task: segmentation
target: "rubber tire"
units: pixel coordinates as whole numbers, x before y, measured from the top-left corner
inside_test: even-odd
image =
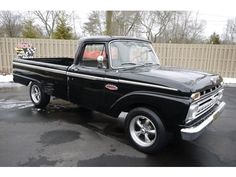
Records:
[[[48,104],[50,101],[50,95],[46,94],[44,91],[42,86],[40,86],[42,85],[34,82],[33,82],[30,86],[29,92],[30,96],[32,102],[36,108],[45,108]],[[37,85],[39,87],[41,94],[41,98],[39,102],[40,103],[35,103],[32,98],[31,95],[31,90],[33,86],[33,85]]]
[[[150,154],[154,154],[156,153],[162,148],[166,145],[166,131],[164,126],[161,120],[155,112],[147,108],[143,107],[137,107],[139,108],[135,108],[129,112],[126,118],[125,123],[125,131],[131,145],[138,150],[142,152]],[[148,147],[143,147],[137,144],[133,139],[130,133],[129,128],[130,123],[132,119],[138,115],[142,115],[148,117],[153,123],[157,130],[157,137],[155,143]]]

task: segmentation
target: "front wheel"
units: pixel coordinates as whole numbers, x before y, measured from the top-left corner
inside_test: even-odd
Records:
[[[42,88],[42,86],[40,84],[36,83],[32,83],[30,86],[30,96],[31,100],[37,109],[38,108],[45,108],[48,104],[50,101],[50,95],[47,95]]]
[[[140,151],[147,153],[156,153],[159,149],[163,147],[166,141],[166,133],[165,128],[162,122],[155,112],[151,110],[146,108],[140,107],[141,108],[136,108],[130,111],[128,115],[127,116],[125,125],[126,133],[129,139],[131,144],[137,149]]]

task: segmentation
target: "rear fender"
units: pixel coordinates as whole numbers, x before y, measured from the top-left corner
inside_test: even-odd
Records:
[[[28,86],[33,82],[35,82],[39,84],[40,84],[40,81],[37,80],[33,78],[18,74],[13,73],[13,80],[14,82],[22,84]]]

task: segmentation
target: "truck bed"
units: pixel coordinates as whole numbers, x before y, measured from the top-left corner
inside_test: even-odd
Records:
[[[44,70],[44,72],[48,71],[49,72],[53,72],[57,73],[66,72],[69,66],[71,66],[73,63],[74,58],[31,58],[29,59],[14,59],[13,62],[13,68],[14,66],[13,74],[17,74],[19,71],[24,73],[29,71],[29,70],[37,73],[38,71],[43,72]],[[35,70],[32,70],[33,69]]]
[[[47,90],[45,90],[49,95],[53,95],[64,99],[67,99],[67,77],[66,73],[68,69],[73,63],[74,58],[32,58],[30,59],[14,59],[13,62],[13,76],[15,82],[20,83],[24,85],[28,85],[31,82],[38,82],[42,83],[44,87]]]
[[[40,62],[54,64],[66,66],[68,66],[72,65],[74,59],[72,58],[31,58],[29,59],[20,59],[23,60],[31,61]]]

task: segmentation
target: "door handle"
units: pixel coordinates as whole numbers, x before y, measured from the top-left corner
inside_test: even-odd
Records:
[[[80,70],[77,68],[72,68],[72,71],[77,72]]]

